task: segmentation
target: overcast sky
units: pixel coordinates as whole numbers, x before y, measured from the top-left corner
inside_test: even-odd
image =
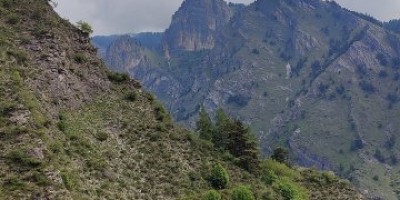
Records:
[[[68,19],[74,23],[80,20],[86,21],[92,25],[96,35],[103,35],[151,31],[163,31],[169,25],[172,15],[179,7],[183,0],[52,0],[58,3],[56,10],[62,17]],[[400,18],[400,0],[335,0],[341,5],[351,10],[369,14],[381,20],[386,21],[391,19]],[[241,3],[249,4],[255,0],[230,0],[230,2]]]

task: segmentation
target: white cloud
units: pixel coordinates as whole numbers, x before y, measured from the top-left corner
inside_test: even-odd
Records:
[[[183,0],[52,0],[58,3],[56,10],[61,16],[68,19],[72,22],[76,22],[80,20],[84,20],[93,26],[96,35],[127,33],[147,31],[163,31],[169,25],[172,15],[179,7]],[[368,13],[381,20],[387,20],[395,18],[400,18],[400,0],[337,0],[338,3],[347,8],[364,13]],[[239,3],[250,3],[255,0],[230,0],[230,2]]]
[[[356,12],[366,13],[382,21],[388,21],[392,19],[396,19],[400,18],[400,1],[398,0],[335,0],[343,7],[345,7],[351,10],[358,11]]]

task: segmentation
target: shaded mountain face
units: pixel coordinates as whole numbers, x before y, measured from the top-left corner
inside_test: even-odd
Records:
[[[348,177],[363,190],[367,196],[394,199],[400,198],[396,192],[399,188],[398,179],[400,148],[397,143],[400,120],[399,114],[400,46],[399,35],[369,17],[352,12],[342,8],[334,2],[314,0],[259,0],[248,6],[228,5],[221,1],[192,1],[186,0],[174,15],[171,25],[164,34],[162,47],[157,51],[151,51],[144,45],[133,42],[129,43],[144,50],[132,52],[127,51],[123,53],[134,60],[141,59],[140,64],[120,63],[118,70],[124,69],[157,95],[170,110],[175,119],[193,127],[201,105],[211,112],[221,107],[250,124],[260,140],[263,152],[267,155],[277,146],[286,146],[290,148],[294,160],[300,165],[334,170],[343,177]],[[104,57],[106,62],[120,58],[118,54]],[[108,49],[110,55],[115,51],[119,51],[120,47],[111,45],[114,50]],[[153,58],[147,60],[142,57]]]

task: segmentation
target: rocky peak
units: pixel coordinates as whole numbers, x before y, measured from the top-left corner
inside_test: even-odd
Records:
[[[106,59],[111,66],[113,66],[113,70],[120,71],[124,71],[124,68],[133,68],[137,66],[145,60],[145,49],[140,42],[128,35],[123,35],[118,38],[113,42],[111,43],[106,52]]]
[[[164,48],[166,51],[173,52],[177,50],[194,51],[213,48],[215,44],[215,37],[217,30],[222,28],[230,19],[233,15],[234,12],[224,0],[185,0],[178,11],[173,15],[170,27],[166,30],[164,38]]]

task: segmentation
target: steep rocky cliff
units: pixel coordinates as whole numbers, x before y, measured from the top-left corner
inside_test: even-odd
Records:
[[[170,27],[165,31],[164,48],[166,55],[171,51],[185,50],[190,51],[194,51],[213,48],[215,44],[215,37],[219,30],[223,28],[225,24],[229,21],[233,14],[234,10],[230,8],[226,2],[222,0],[205,0],[201,1],[195,0],[188,0],[183,2],[181,8],[173,15]]]
[[[396,141],[399,130],[399,70],[400,42],[398,34],[371,17],[349,11],[330,1],[310,0],[258,0],[248,6],[220,6],[219,15],[209,14],[215,11],[208,0],[202,3],[186,0],[173,18],[173,22],[164,34],[164,43],[169,44],[157,54],[160,62],[141,65],[135,68],[129,67],[129,72],[157,95],[170,110],[176,120],[192,126],[201,105],[211,112],[221,107],[250,124],[260,140],[263,152],[267,155],[277,146],[286,146],[290,148],[295,161],[301,165],[334,170],[344,177],[348,177],[372,198],[397,199],[399,190],[398,177],[400,149]],[[191,21],[202,24],[201,29],[189,28],[175,24],[177,20],[182,23]],[[214,29],[205,18],[218,16],[221,23]],[[230,8],[238,8],[233,12],[225,12]],[[185,12],[195,7],[197,11]],[[111,57],[104,57],[108,62]],[[217,4],[221,1],[211,1]]]

